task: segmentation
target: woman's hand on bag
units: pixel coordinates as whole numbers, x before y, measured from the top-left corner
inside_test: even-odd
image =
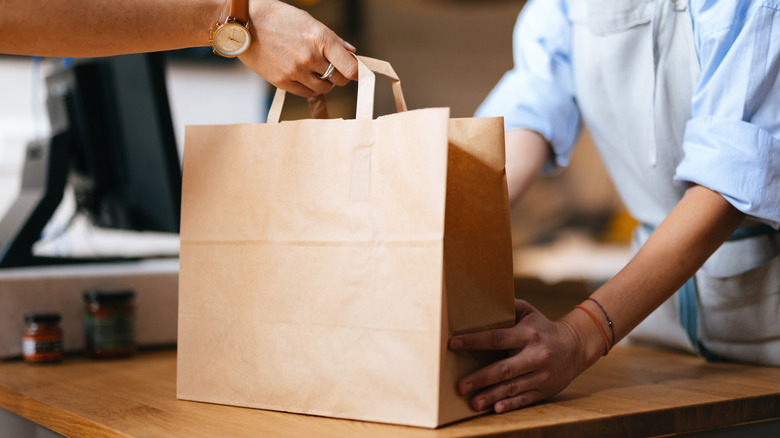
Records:
[[[304,97],[311,97],[330,92],[335,85],[344,86],[351,80],[357,80],[358,69],[356,60],[353,55],[355,48],[337,36],[334,32],[301,9],[276,0],[252,0],[250,4],[250,31],[252,35],[252,43],[247,51],[239,57],[242,62],[276,87]],[[326,73],[331,62],[336,70],[329,79],[321,79],[317,76]]]
[[[457,385],[458,392],[462,395],[473,393],[471,404],[474,409],[481,410],[492,405],[495,412],[502,413],[525,406],[555,395],[565,388],[574,378],[591,365],[579,339],[579,335],[565,319],[554,323],[525,301],[515,300],[516,324],[511,328],[486,331],[453,337],[448,345],[452,351],[479,350],[501,350],[509,352],[508,357],[483,368],[459,381]]]

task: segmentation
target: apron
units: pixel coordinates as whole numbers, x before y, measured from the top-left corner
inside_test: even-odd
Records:
[[[643,225],[635,231],[632,246],[637,250],[683,196],[685,187],[672,183],[675,169],[683,157],[682,140],[691,109],[691,100],[701,72],[693,40],[692,21],[686,0],[570,0],[569,17],[572,23],[572,60],[577,98],[584,122],[626,208]],[[716,251],[688,284],[632,331],[630,338],[694,352],[710,359],[726,359],[745,362],[780,366],[780,234],[773,232],[750,233],[760,224],[748,218],[735,236]]]

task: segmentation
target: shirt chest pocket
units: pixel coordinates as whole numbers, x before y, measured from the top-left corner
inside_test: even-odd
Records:
[[[653,17],[655,0],[570,0],[569,5],[569,18],[574,25],[581,26],[589,30],[593,35],[602,36],[619,33],[640,26],[649,24]]]

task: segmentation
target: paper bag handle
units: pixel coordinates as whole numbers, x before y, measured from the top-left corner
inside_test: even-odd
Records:
[[[399,77],[388,62],[368,57],[355,55],[358,61],[358,89],[356,115],[356,119],[363,120],[373,120],[375,81],[375,72],[390,78],[397,112],[403,112],[408,110],[406,105]],[[279,123],[286,92],[281,89],[277,89],[268,114],[267,123]],[[327,118],[329,117],[323,94],[309,99],[308,100],[310,111],[312,118]]]
[[[359,73],[356,119],[371,120],[373,118],[375,83],[375,77],[374,72],[384,75],[391,79],[392,90],[396,106],[397,113],[407,111],[407,106],[404,98],[400,80],[394,69],[388,62],[364,56],[355,56],[358,60]]]

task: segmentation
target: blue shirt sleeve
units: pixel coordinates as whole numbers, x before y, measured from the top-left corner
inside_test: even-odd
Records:
[[[571,61],[571,26],[567,16],[566,0],[531,0],[526,5],[518,18],[513,35],[514,68],[505,74],[478,109],[476,115],[481,117],[494,116],[504,116],[506,130],[528,128],[541,134],[552,146],[555,164],[567,166],[573,145],[581,129],[580,115],[574,95],[574,84]]]
[[[702,0],[690,2],[696,48],[702,70],[701,78],[693,97],[691,118],[687,123],[683,143],[684,157],[676,169],[675,181],[697,183],[718,192],[736,208],[776,227],[780,226],[780,18],[778,1],[732,1]]]

